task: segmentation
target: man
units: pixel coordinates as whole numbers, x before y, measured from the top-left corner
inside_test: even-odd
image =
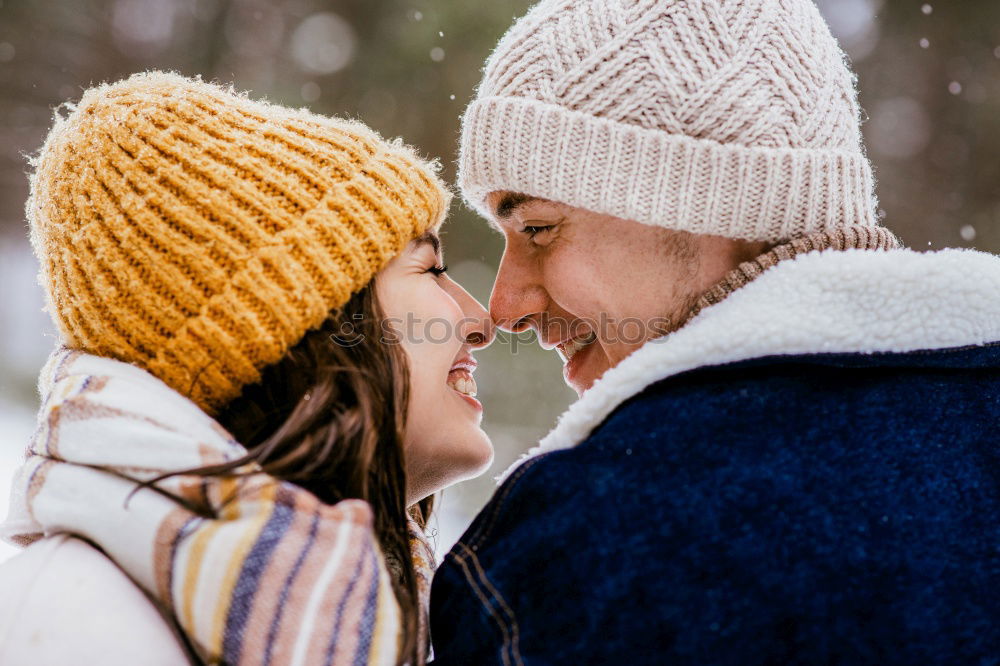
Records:
[[[972,251],[911,252],[877,222],[873,178],[862,144],[854,79],[825,23],[810,0],[545,0],[514,25],[488,61],[477,98],[465,113],[459,180],[467,200],[505,235],[506,246],[491,300],[492,317],[509,330],[536,329],[543,345],[562,352],[566,380],[581,396],[546,439],[507,475],[496,495],[443,562],[433,585],[431,622],[437,664],[519,664],[996,663],[1000,647],[1000,258]]]

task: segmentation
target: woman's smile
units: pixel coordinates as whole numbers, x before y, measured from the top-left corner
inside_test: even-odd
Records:
[[[482,404],[476,399],[477,387],[473,374],[479,364],[468,353],[457,360],[449,371],[446,384],[456,394],[480,413],[483,409]]]

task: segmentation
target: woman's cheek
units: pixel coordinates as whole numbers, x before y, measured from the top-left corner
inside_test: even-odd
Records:
[[[424,318],[424,322],[433,322],[433,326],[428,327],[428,338],[438,344],[452,350],[451,354],[457,354],[456,347],[464,344],[461,328],[463,316],[463,311],[456,301],[442,287],[436,286],[433,294],[426,294],[424,303],[427,310]]]

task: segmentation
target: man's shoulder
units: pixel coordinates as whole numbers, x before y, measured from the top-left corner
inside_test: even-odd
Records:
[[[604,555],[648,548],[686,549],[695,541],[741,540],[750,559],[766,555],[773,545],[792,538],[819,551],[844,541],[858,525],[905,519],[936,548],[961,540],[951,526],[1000,509],[992,491],[997,419],[1000,408],[1000,378],[993,370],[1000,346],[864,358],[860,355],[785,357],[702,369],[660,381],[618,407],[601,425],[575,447],[548,451],[527,460],[510,474],[461,541],[463,547],[482,551],[501,543],[500,569],[508,565],[505,553],[518,552],[523,559],[538,555],[540,567],[555,554],[575,557],[592,547]]]
[[[436,579],[435,628],[446,645],[454,639],[447,618],[485,608],[476,641],[489,645],[490,632],[503,634],[503,646],[546,645],[566,631],[599,632],[601,636],[642,636],[649,653],[699,654],[706,646],[739,654],[754,641],[781,655],[791,631],[820,656],[830,635],[846,641],[870,632],[869,611],[884,619],[879,630],[905,625],[925,627],[910,634],[913,642],[932,642],[935,629],[953,636],[997,613],[997,602],[986,590],[995,587],[995,541],[982,536],[994,533],[1000,507],[995,490],[995,434],[1000,392],[994,368],[997,348],[982,348],[875,359],[851,355],[771,359],[689,372],[655,384],[621,405],[578,446],[540,453],[513,471],[443,564]],[[936,599],[929,605],[920,596],[934,585]],[[705,633],[704,627],[726,627],[728,634]],[[940,571],[954,572],[943,584]]]

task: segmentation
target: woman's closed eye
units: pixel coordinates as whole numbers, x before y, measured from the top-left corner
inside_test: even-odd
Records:
[[[443,264],[436,264],[427,268],[425,272],[429,273],[437,277],[444,275],[447,271],[448,267]]]

